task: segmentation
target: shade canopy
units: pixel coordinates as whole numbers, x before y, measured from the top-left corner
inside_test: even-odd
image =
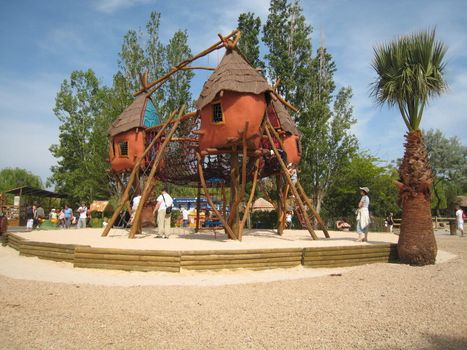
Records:
[[[24,186],[16,188],[6,191],[5,192],[5,193],[17,195],[30,196],[44,197],[55,198],[65,198],[68,196],[67,195],[41,189],[28,186]]]

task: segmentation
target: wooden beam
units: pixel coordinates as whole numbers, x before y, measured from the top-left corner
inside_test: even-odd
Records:
[[[238,33],[238,28],[226,36],[222,37],[222,35],[220,40],[205,50],[178,64],[176,67],[172,67],[170,71],[161,77],[152,82],[148,84],[145,88],[141,89],[134,94],[134,96],[138,96],[138,95],[147,91],[159,83],[163,83],[175,73],[185,67],[189,64],[195,60],[208,54],[213,51],[224,47],[225,40],[233,36]],[[152,90],[149,94],[151,94],[156,90]]]
[[[204,176],[203,167],[203,157],[198,153],[196,153],[198,162],[198,170],[201,184],[205,193],[206,198],[211,206],[213,210],[224,226],[230,239],[238,239],[238,238],[235,234],[232,229],[227,223],[225,219],[217,209],[214,204],[208,190]]]
[[[308,231],[314,240],[318,239],[314,231],[307,215],[301,198],[291,179],[286,166],[283,161],[275,145],[269,129],[271,128],[273,129],[272,125],[268,121],[268,124],[265,130],[271,145],[278,161],[282,169],[283,174],[286,180],[289,184],[296,198],[300,208],[305,214],[304,216]]]
[[[241,240],[245,223],[247,219],[249,211],[251,207],[255,192],[258,178],[259,168],[259,164],[260,158],[257,158],[255,162],[255,169],[253,179],[252,186],[247,204],[244,210],[244,212],[240,225],[240,231],[239,229],[240,235],[240,240]]]
[[[138,224],[141,218],[141,214],[144,206],[149,196],[150,191],[154,185],[153,180],[159,164],[164,154],[165,149],[176,130],[180,122],[180,118],[183,114],[185,110],[185,104],[180,109],[177,122],[174,123],[166,139],[159,148],[158,153],[154,162],[143,191],[141,197],[141,198],[135,213],[132,227],[129,234],[129,238],[134,238],[139,228]]]
[[[134,166],[132,171],[126,188],[123,194],[122,194],[113,214],[105,228],[101,236],[106,237],[120,214],[120,212],[127,201],[128,201],[131,188],[135,180],[140,169],[141,164],[145,157],[162,135],[169,122],[175,117],[176,111],[174,111],[169,117],[168,122],[164,124],[151,142],[137,161]]]
[[[322,219],[319,214],[314,207],[311,201],[304,190],[297,178],[297,182],[296,185],[299,192],[301,194],[303,199],[304,199],[313,215],[317,220],[321,227],[324,233],[326,238],[330,238],[329,234],[323,220]],[[282,140],[272,125],[269,120],[267,122],[270,129],[273,134],[280,143],[282,148],[284,149],[284,145]]]

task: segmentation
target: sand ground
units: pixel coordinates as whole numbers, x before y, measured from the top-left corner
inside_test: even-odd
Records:
[[[439,233],[437,239],[442,258],[435,266],[413,267],[396,264],[377,264],[334,270],[320,268],[307,275],[308,269],[209,273],[178,276],[161,283],[168,274],[152,274],[71,269],[66,263],[56,263],[18,256],[11,248],[0,248],[0,322],[2,329],[0,348],[9,349],[265,349],[467,349],[467,239]],[[77,275],[67,277],[66,271],[75,271]]]

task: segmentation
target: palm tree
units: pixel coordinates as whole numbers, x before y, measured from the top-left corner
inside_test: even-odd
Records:
[[[391,107],[397,105],[408,130],[406,136],[405,151],[402,163],[399,169],[400,180],[395,183],[399,189],[399,202],[402,208],[402,219],[398,247],[398,251],[401,262],[413,265],[421,265],[434,264],[437,252],[437,247],[432,226],[430,194],[432,185],[432,172],[428,161],[426,149],[423,141],[420,125],[424,109],[430,98],[439,95],[446,90],[447,84],[443,77],[445,68],[444,58],[446,51],[446,46],[441,42],[435,40],[435,30],[431,30],[401,37],[387,44],[382,45],[374,49],[375,56],[372,65],[378,76],[372,84],[371,94],[381,106],[386,103]]]

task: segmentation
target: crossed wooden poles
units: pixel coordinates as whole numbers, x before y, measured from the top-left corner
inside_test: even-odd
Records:
[[[247,169],[248,152],[246,134],[248,127],[248,121],[243,131],[239,131],[242,148],[241,172],[238,160],[238,146],[233,146],[231,151],[225,153],[231,153],[231,170],[230,215],[226,219],[225,210],[219,212],[209,192],[203,168],[205,152],[196,152],[198,167],[199,182],[210,206],[222,223],[226,232],[230,239],[242,240],[243,231],[253,200],[258,181],[260,162],[260,153],[253,153],[254,161],[252,187],[240,221],[239,207],[245,195],[248,178]],[[133,223],[128,238],[134,238],[136,234],[141,232],[141,213],[154,187],[156,174],[168,143],[170,142],[181,121],[196,116],[196,112],[189,113],[184,115],[185,105],[179,110],[178,117],[174,119],[176,112],[172,113],[167,122],[158,126],[159,130],[135,164],[130,175],[125,191],[120,198],[114,213],[101,235],[106,237],[116,221],[125,205],[129,205],[129,195],[134,182],[141,168],[142,163],[149,151],[155,147],[156,143],[164,137],[164,141],[158,148],[156,157],[152,164],[150,172],[147,177],[141,197],[133,218]],[[320,225],[326,237],[330,238],[325,226],[299,182],[293,183],[287,168],[274,142],[273,137],[279,141],[283,147],[281,139],[265,115],[261,130],[261,134],[265,133],[280,165],[281,169],[280,175],[286,180],[287,186],[285,194],[281,196],[282,200],[286,200],[288,189],[291,190],[300,209],[304,215],[306,226],[313,239],[318,239],[306,211],[309,209]],[[167,127],[172,124],[167,136],[163,136]],[[279,221],[278,233],[281,233],[280,220]],[[215,153],[222,152],[216,149]]]

